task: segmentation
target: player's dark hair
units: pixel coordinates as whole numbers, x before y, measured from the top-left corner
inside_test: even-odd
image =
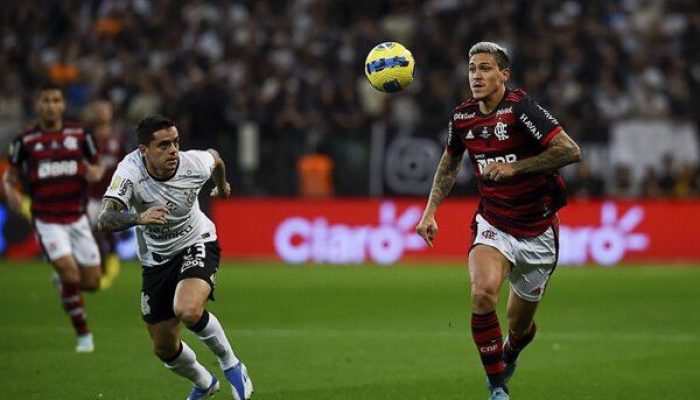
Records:
[[[63,96],[64,92],[64,89],[62,85],[52,82],[48,81],[41,84],[37,92],[37,96],[41,94],[44,91],[54,90],[58,90]]]
[[[175,122],[168,118],[160,115],[152,115],[144,118],[140,121],[135,130],[138,144],[147,146],[153,139],[153,134],[157,131],[175,126]]]
[[[505,48],[495,43],[491,42],[479,42],[472,46],[469,52],[469,59],[476,54],[484,53],[493,55],[500,70],[510,68],[510,61],[509,56]]]

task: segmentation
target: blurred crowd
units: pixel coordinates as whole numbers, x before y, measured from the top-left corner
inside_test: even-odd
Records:
[[[239,129],[252,121],[260,132],[260,160],[253,176],[241,177],[243,194],[296,194],[295,163],[303,154],[327,153],[335,164],[337,194],[363,194],[366,190],[361,181],[367,174],[371,125],[381,119],[392,134],[433,137],[443,130],[454,105],[469,96],[466,71],[466,55],[470,45],[481,40],[497,41],[510,50],[513,64],[512,86],[521,86],[562,121],[570,134],[581,143],[606,143],[612,122],[629,117],[650,117],[699,122],[700,63],[700,14],[697,0],[621,0],[600,2],[545,0],[479,1],[475,0],[377,1],[267,0],[232,1],[220,0],[99,0],[31,1],[5,0],[0,17],[0,142],[5,143],[33,118],[32,98],[38,85],[46,78],[65,85],[70,115],[82,119],[89,103],[105,99],[114,106],[116,127],[129,135],[135,122],[148,113],[162,113],[176,120],[187,147],[218,147],[236,175]],[[411,49],[417,62],[417,79],[408,92],[390,96],[377,93],[364,81],[363,58],[374,45],[385,40],[399,41]],[[579,167],[574,192],[595,195],[625,191],[632,196],[698,192],[697,171],[689,167],[693,176],[689,191],[672,189],[689,179],[684,165],[662,171],[649,171],[649,176],[626,191],[623,165],[606,181],[587,180],[586,165]],[[673,172],[671,185],[665,174]]]

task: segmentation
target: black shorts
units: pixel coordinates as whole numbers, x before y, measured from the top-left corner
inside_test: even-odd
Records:
[[[207,282],[211,287],[209,298],[213,300],[215,275],[218,270],[220,257],[220,249],[218,241],[203,243],[197,243],[185,249],[167,262],[158,266],[144,267],[142,272],[141,310],[143,319],[146,323],[153,324],[174,318],[174,297],[177,285],[182,280],[188,278],[198,278]]]

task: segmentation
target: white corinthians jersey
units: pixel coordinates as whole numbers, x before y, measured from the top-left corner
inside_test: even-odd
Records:
[[[172,178],[161,180],[152,176],[146,169],[145,162],[139,151],[135,150],[126,156],[119,164],[104,197],[118,200],[131,210],[140,213],[156,205],[166,205],[170,211],[166,216],[167,223],[163,225],[136,225],[136,232],[139,250],[139,257],[144,267],[162,264],[193,244],[216,240],[215,224],[199,209],[198,195],[205,182],[209,179],[215,166],[215,160],[210,152],[194,150],[180,152],[177,171]]]

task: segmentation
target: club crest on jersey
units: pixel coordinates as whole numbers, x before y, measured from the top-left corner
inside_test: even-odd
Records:
[[[502,122],[498,122],[495,127],[494,132],[495,136],[497,137],[500,142],[509,138],[506,131],[507,126],[506,124]]]
[[[78,149],[78,139],[73,136],[68,136],[63,140],[63,145],[66,149],[70,150],[74,150]]]

